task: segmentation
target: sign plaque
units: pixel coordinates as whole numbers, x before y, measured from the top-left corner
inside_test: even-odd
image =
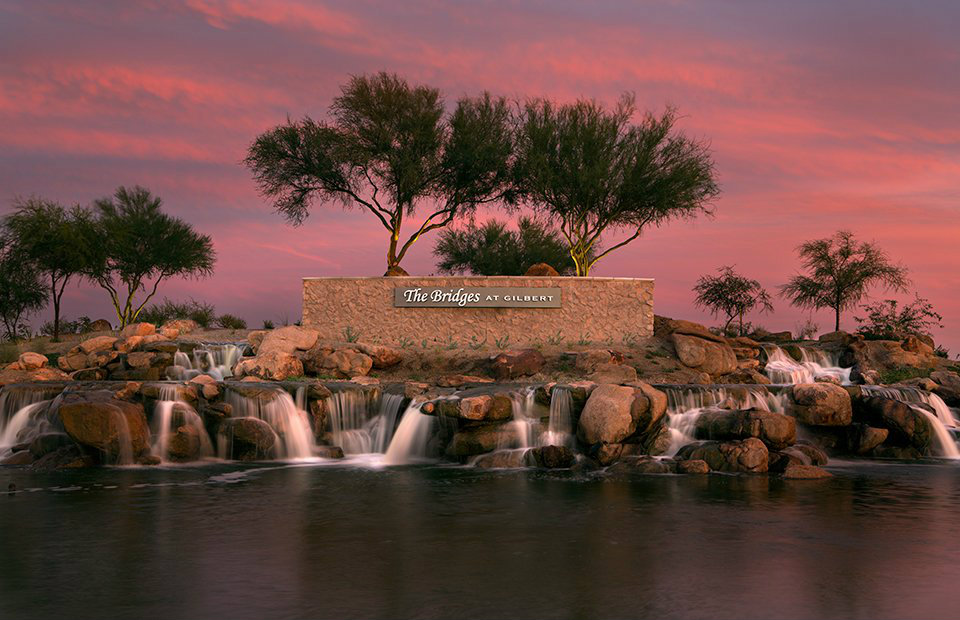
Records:
[[[521,287],[459,287],[455,288],[433,287],[395,287],[394,292],[394,307],[431,308],[561,308],[561,288]]]

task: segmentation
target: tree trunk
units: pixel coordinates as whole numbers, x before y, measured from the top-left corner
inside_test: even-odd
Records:
[[[838,307],[836,308],[835,309],[835,331],[840,331],[840,308]]]
[[[59,327],[60,305],[60,300],[57,294],[55,277],[51,276],[51,291],[53,304],[54,308],[53,335],[52,341],[59,342]]]

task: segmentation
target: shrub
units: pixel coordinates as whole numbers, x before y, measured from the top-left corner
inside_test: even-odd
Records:
[[[90,318],[86,316],[81,316],[76,320],[60,319],[59,330],[59,334],[82,334],[90,331],[90,326],[92,322]],[[42,325],[38,333],[45,336],[54,336],[55,332],[54,326],[54,322],[48,321]]]
[[[907,334],[928,334],[933,327],[941,327],[942,316],[933,310],[933,306],[926,299],[916,296],[913,302],[900,308],[896,300],[887,300],[863,306],[866,317],[855,317],[859,325],[858,332],[862,334],[869,339],[885,339],[896,340]]]
[[[921,368],[910,366],[899,366],[878,372],[879,378],[881,384],[888,385],[920,377],[928,377],[932,368]]]
[[[4,343],[0,345],[0,363],[6,364],[14,362],[18,360],[20,354],[18,346],[12,343]]]
[[[195,321],[201,328],[209,329],[216,319],[216,313],[213,305],[191,299],[189,302],[175,302],[165,298],[163,302],[146,307],[139,313],[138,320],[159,325],[174,319],[189,319]]]
[[[819,331],[819,325],[812,320],[809,316],[804,323],[798,324],[795,328],[795,332],[797,340],[809,340],[814,338]]]
[[[263,329],[266,330],[271,330],[275,328],[274,322],[271,320],[264,320],[263,323]]]
[[[217,324],[224,329],[239,330],[246,329],[247,325],[245,320],[234,315],[228,314],[224,314],[217,318]]]

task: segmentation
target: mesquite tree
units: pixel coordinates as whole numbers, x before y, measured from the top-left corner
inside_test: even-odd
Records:
[[[756,308],[761,313],[774,311],[770,295],[762,286],[759,281],[750,279],[736,272],[733,266],[719,267],[717,276],[702,276],[692,290],[697,294],[694,305],[709,310],[713,316],[723,315],[727,318],[723,328],[725,334],[734,318],[738,319],[738,335],[744,335],[744,316]]]
[[[23,322],[27,316],[43,308],[47,301],[47,293],[37,268],[9,238],[0,238],[0,319],[3,323],[6,337],[10,340],[16,340],[24,334],[26,327]]]
[[[709,201],[719,194],[712,161],[707,144],[686,137],[674,129],[678,114],[671,108],[658,118],[647,112],[639,124],[630,123],[636,109],[633,95],[624,95],[612,111],[595,102],[584,100],[561,105],[542,99],[531,100],[524,106],[519,124],[516,151],[515,182],[518,195],[534,209],[557,223],[567,242],[578,276],[586,276],[597,261],[639,237],[647,227],[660,225],[674,218],[690,218],[709,211]],[[604,233],[615,229],[627,230],[628,238],[591,255]]]
[[[215,261],[215,251],[210,237],[197,233],[187,222],[162,212],[162,200],[143,187],[118,188],[113,197],[94,201],[95,219],[91,224],[90,233],[96,240],[96,253],[85,271],[85,275],[108,291],[121,327],[136,321],[141,311],[155,294],[161,282],[171,277],[204,277],[212,274]],[[147,292],[138,302],[135,296],[141,291]]]
[[[59,340],[61,300],[66,286],[73,277],[80,275],[89,264],[91,247],[90,241],[85,234],[90,218],[89,212],[79,207],[68,210],[58,203],[38,198],[15,200],[13,213],[5,218],[4,227],[19,255],[35,267],[48,289],[54,312],[52,337],[55,342]]]
[[[806,274],[793,276],[789,282],[781,287],[781,294],[790,299],[793,304],[801,308],[812,309],[831,308],[835,313],[835,330],[839,331],[842,311],[855,307],[863,298],[871,287],[879,285],[888,290],[904,290],[909,282],[906,268],[891,263],[885,252],[873,243],[857,241],[851,231],[841,230],[832,237],[808,241],[797,247]]]
[[[427,86],[411,85],[398,76],[381,72],[373,76],[352,77],[329,109],[330,122],[311,120],[289,121],[261,135],[251,145],[246,160],[263,195],[273,200],[275,209],[296,225],[303,223],[313,203],[337,201],[348,207],[359,207],[373,214],[390,235],[386,259],[388,272],[397,268],[411,246],[425,233],[445,226],[480,204],[497,201],[509,194],[510,158],[512,151],[511,115],[505,99],[488,96],[460,99],[451,113],[445,113],[439,90]],[[413,217],[418,206],[427,202],[433,211],[404,239],[401,234],[404,217]]]

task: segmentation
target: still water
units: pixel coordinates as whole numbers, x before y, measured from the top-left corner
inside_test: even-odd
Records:
[[[955,618],[960,616],[960,468],[949,465],[832,465],[833,480],[789,482],[765,477],[710,476],[578,477],[572,474],[424,466],[373,470],[347,466],[269,465],[98,470],[48,474],[0,470],[0,490],[14,482],[17,493],[0,495],[0,617],[61,618],[495,618],[764,618]]]

